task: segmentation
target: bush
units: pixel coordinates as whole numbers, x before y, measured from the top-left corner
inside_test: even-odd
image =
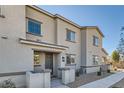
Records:
[[[9,79],[4,81],[0,84],[0,88],[16,88],[15,83],[10,80],[12,79]]]
[[[100,71],[96,73],[98,74],[96,75],[101,76],[101,72]]]

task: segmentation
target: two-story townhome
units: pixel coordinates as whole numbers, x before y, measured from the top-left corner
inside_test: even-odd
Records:
[[[5,5],[7,6],[0,6],[0,80],[4,80],[8,78],[12,78],[16,81],[18,86],[24,86],[25,84],[25,73],[28,71],[40,70],[49,69],[51,70],[51,76],[58,76],[58,68],[67,67],[71,67],[76,69],[80,69],[81,67],[96,66],[91,68],[86,68],[85,71],[87,73],[95,72],[98,71],[98,66],[103,64],[107,55],[106,51],[102,47],[102,40],[104,36],[103,34],[97,26],[81,26],[69,20],[58,14],[54,15],[46,11],[41,9],[36,6],[9,6]]]

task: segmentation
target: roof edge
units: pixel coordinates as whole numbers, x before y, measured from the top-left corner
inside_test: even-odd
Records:
[[[106,55],[109,55],[105,49],[103,47],[102,50]]]
[[[74,22],[58,14],[53,15],[57,18],[59,18],[75,26],[79,28],[80,30],[81,26]]]
[[[105,37],[101,30],[100,30],[98,26],[82,26],[81,29],[91,29],[89,28],[97,29],[97,31],[102,35],[100,36]]]
[[[81,26],[74,22],[58,14],[55,14],[55,15],[45,10],[38,7],[39,6],[31,5],[25,5],[34,9],[47,15],[53,18],[58,18],[66,22],[67,22],[72,25],[80,29],[81,27]]]
[[[105,37],[101,30],[100,30],[98,26],[81,26],[74,22],[58,14],[55,14],[55,15],[43,9],[42,9],[39,7],[35,5],[25,5],[32,8],[47,15],[53,18],[58,18],[76,27],[80,29],[84,29],[93,28],[97,29],[99,33],[100,33],[102,37]]]
[[[25,5],[34,9],[47,15],[51,17],[53,17],[55,16],[51,13],[43,9],[42,9],[35,5]]]

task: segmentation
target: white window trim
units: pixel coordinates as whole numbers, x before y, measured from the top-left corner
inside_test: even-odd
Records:
[[[99,45],[99,38],[97,36],[93,36],[93,45],[98,47]],[[96,42],[96,40],[97,40],[97,41]]]
[[[75,58],[76,56],[71,54],[67,54],[66,57],[69,56],[70,58],[70,63],[65,62],[67,63],[65,64],[77,64],[75,62]],[[74,59],[74,63],[72,63],[72,57]],[[66,60],[67,62],[67,59]]]
[[[41,36],[42,38],[43,35],[43,31],[42,30],[43,26],[42,28],[43,23],[36,20],[35,19],[27,18],[26,21],[26,25],[27,23],[26,28],[26,33],[27,33],[37,36]],[[36,34],[28,32],[28,21],[31,20],[35,22],[39,22],[41,25],[41,34],[37,35],[39,34]]]
[[[76,32],[75,32],[71,30],[67,29],[66,36],[66,40],[68,41],[75,42],[76,40]],[[67,35],[69,31],[70,33],[70,39],[68,39]],[[74,33],[74,40],[72,39],[73,35],[72,33]]]

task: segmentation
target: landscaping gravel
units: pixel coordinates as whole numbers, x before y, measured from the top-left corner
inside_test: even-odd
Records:
[[[77,79],[73,82],[66,85],[72,88],[76,88],[80,86],[88,83],[93,81],[101,79],[108,76],[112,74],[113,73],[109,73],[105,72],[104,73],[103,72],[101,76],[96,75],[98,74],[97,73],[93,73],[81,75],[78,77],[75,78]]]

